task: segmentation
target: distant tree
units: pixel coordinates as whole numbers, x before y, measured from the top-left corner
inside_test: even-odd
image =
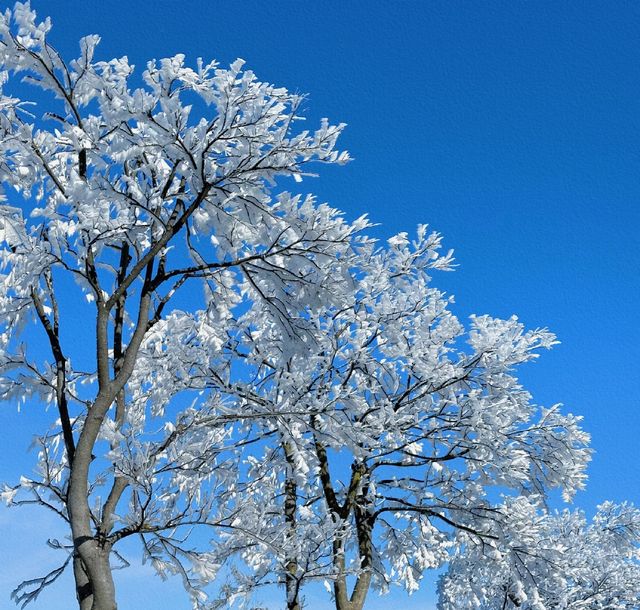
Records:
[[[25,606],[72,563],[80,609],[111,610],[117,607],[110,561],[118,561],[117,543],[138,536],[145,556],[160,573],[180,573],[196,604],[203,596],[199,585],[214,578],[218,565],[207,551],[196,552],[185,538],[194,525],[229,527],[233,516],[218,513],[216,491],[232,489],[237,471],[233,457],[233,401],[207,382],[211,371],[227,381],[243,374],[237,334],[257,310],[285,335],[299,338],[308,332],[304,311],[339,298],[349,287],[348,271],[358,232],[368,224],[364,218],[350,225],[332,208],[283,192],[272,196],[278,177],[301,178],[310,162],[344,163],[349,156],[333,149],[342,127],[323,121],[317,132],[294,131],[302,98],[259,81],[238,61],[226,70],[213,63],[187,68],[181,55],[148,64],[137,87],[132,86],[133,68],[125,57],[106,62],[93,60],[98,36],[82,38],[79,58],[66,63],[49,43],[50,20],[38,22],[28,3],[18,3],[0,17],[0,66],[4,88],[0,100],[0,174],[8,202],[0,208],[1,265],[0,298],[0,397],[15,404],[43,400],[54,405],[50,429],[37,432],[38,473],[4,489],[2,496],[8,504],[38,503],[68,522],[72,543],[51,542],[67,553],[59,570],[21,584],[13,596]],[[6,85],[17,75],[46,92],[31,100],[6,94]],[[201,288],[181,295],[187,284]],[[32,114],[44,103],[44,113]]]
[[[301,352],[292,352],[289,338],[280,335],[267,319],[243,335],[242,353],[254,353],[259,381],[234,389],[245,398],[246,417],[258,422],[255,436],[266,439],[260,460],[252,449],[243,503],[235,519],[243,526],[228,534],[226,549],[238,549],[250,569],[237,572],[223,595],[223,604],[274,579],[286,583],[288,610],[302,608],[300,592],[305,581],[325,580],[330,586],[337,610],[361,610],[371,587],[384,591],[393,582],[415,592],[424,571],[444,565],[453,552],[472,542],[482,549],[492,549],[516,516],[503,505],[498,492],[543,497],[553,488],[561,488],[567,500],[584,484],[584,468],[589,458],[588,437],[578,426],[579,418],[560,414],[558,407],[537,408],[512,372],[516,366],[537,357],[538,350],[552,346],[556,338],[546,330],[526,331],[516,319],[502,320],[473,316],[468,332],[449,310],[450,298],[431,285],[431,271],[450,268],[451,258],[439,253],[441,238],[422,226],[413,242],[404,233],[392,238],[386,248],[371,248],[360,253],[353,288],[340,309],[329,304],[308,314],[315,336]],[[270,413],[268,419],[258,420],[259,411]]]
[[[469,536],[464,549],[453,559],[447,573],[440,580],[440,610],[465,610],[469,609],[504,610],[518,608],[523,610],[634,610],[640,606],[640,511],[626,504],[617,505],[607,502],[601,505],[592,522],[588,523],[582,511],[565,511],[553,514],[540,510],[536,503],[521,498],[509,501],[504,510],[510,515],[509,528],[498,531],[490,553]]]

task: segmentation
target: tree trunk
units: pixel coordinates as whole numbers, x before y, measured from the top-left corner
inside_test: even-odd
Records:
[[[73,569],[75,582],[76,596],[80,610],[91,610],[93,598],[92,588],[85,569],[79,556],[75,553],[73,561]]]
[[[283,445],[285,456],[289,465],[289,470],[285,484],[285,518],[287,529],[287,536],[290,541],[294,541],[296,536],[297,486],[295,480],[295,464],[289,443],[285,442]],[[285,570],[285,584],[287,604],[287,610],[301,610],[302,607],[299,600],[300,588],[301,583],[298,573],[298,562],[295,556],[290,555],[287,559]]]
[[[357,577],[356,582],[350,594],[349,593],[346,575],[346,569],[344,540],[338,537],[333,544],[333,560],[337,575],[334,584],[334,594],[336,610],[362,610],[371,584],[372,575],[371,571],[372,563],[372,537],[373,521],[371,517],[363,507],[365,500],[364,495],[360,495],[354,507],[355,518],[358,541],[358,548],[361,570]]]
[[[102,424],[110,408],[130,377],[134,367],[137,354],[147,329],[151,298],[148,290],[142,290],[136,326],[116,377],[110,380],[108,336],[109,310],[103,303],[99,303],[97,308],[96,333],[97,364],[99,389],[96,399],[89,409],[76,446],[70,474],[67,498],[67,507],[72,533],[75,553],[81,561],[88,583],[81,577],[76,582],[76,587],[91,586],[92,601],[90,610],[117,610],[114,584],[109,560],[111,546],[104,538],[104,532],[95,535],[89,504],[89,474],[95,444]],[[145,287],[149,284],[146,278]]]
[[[349,596],[346,576],[342,575],[337,576],[334,582],[334,598],[336,610],[362,610],[364,605],[371,581],[371,572],[366,572],[358,576],[356,584],[351,595]]]
[[[366,495],[368,492],[368,484],[366,484],[361,495],[358,498],[354,510],[358,541],[358,547],[361,571],[358,576],[351,597],[351,610],[362,610],[367,595],[371,584],[372,575],[371,571],[372,567],[372,558],[373,554],[372,537],[373,521],[371,516],[365,508],[366,502]]]
[[[286,563],[285,582],[287,602],[287,610],[301,610],[301,606],[299,601],[300,581],[298,574],[298,562],[294,556],[289,556]],[[289,477],[285,484],[285,516],[290,537],[292,538],[296,535],[295,528],[295,514],[297,498],[297,487],[292,477]]]
[[[362,610],[369,588],[371,580],[371,572],[368,570],[358,575],[355,585],[350,595],[347,580],[344,541],[338,538],[333,542],[333,560],[336,573],[336,577],[334,581],[334,599],[336,610]]]
[[[110,549],[106,548],[101,548],[95,540],[91,540],[84,544],[89,546],[89,552],[93,557],[88,563],[87,570],[89,573],[89,578],[92,588],[92,601],[91,610],[117,610],[115,595],[115,588],[109,561]]]
[[[76,580],[76,588],[81,610],[116,610],[115,589],[109,561],[110,545],[97,539],[92,526],[91,514],[88,502],[88,479],[93,447],[106,412],[113,399],[109,392],[103,392],[97,399],[90,409],[78,442],[71,470],[67,500],[67,508],[72,532],[74,547],[77,559],[74,563],[74,573]]]
[[[88,562],[79,558],[74,558],[74,574],[76,586],[76,594],[80,610],[117,610],[115,598],[115,589],[109,559],[109,549],[100,548],[95,540],[90,540],[82,543],[82,555],[93,557]]]
[[[351,603],[349,597],[346,576],[346,569],[344,551],[344,543],[338,536],[333,543],[333,561],[336,572],[336,576],[333,585],[336,610],[351,610]]]

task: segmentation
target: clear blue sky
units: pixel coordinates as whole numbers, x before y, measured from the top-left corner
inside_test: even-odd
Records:
[[[375,231],[383,237],[425,221],[445,235],[445,246],[455,248],[459,271],[437,277],[435,283],[456,295],[458,314],[518,315],[528,326],[549,326],[563,343],[523,371],[522,378],[541,404],[565,403],[567,410],[584,415],[595,449],[588,488],[575,502],[590,511],[603,499],[640,501],[638,434],[640,430],[640,45],[640,5],[633,2],[520,2],[326,1],[318,2],[223,0],[133,2],[121,0],[32,0],[32,6],[54,20],[53,41],[65,57],[76,56],[78,37],[93,32],[101,35],[100,59],[126,54],[141,70],[148,59],[180,53],[228,62],[242,56],[261,79],[308,94],[307,113],[310,128],[322,115],[349,124],[341,143],[356,159],[345,168],[320,167],[321,179],[305,181],[305,186],[353,218],[365,212],[382,225]],[[34,540],[47,525],[2,509],[3,557],[18,545],[29,556],[17,559],[0,578],[0,606],[5,607],[6,592],[29,563],[37,563],[44,550]],[[155,591],[145,578],[145,593],[132,602],[141,567],[122,575],[122,608],[189,608],[170,583]],[[19,475],[31,414],[16,415],[5,405],[0,440],[17,448],[15,461],[1,465],[0,480]],[[52,610],[68,610],[61,588],[35,606]],[[430,608],[433,591],[413,595],[411,607]],[[369,609],[386,607],[390,600],[372,600]],[[309,604],[312,610],[328,607],[324,601]]]

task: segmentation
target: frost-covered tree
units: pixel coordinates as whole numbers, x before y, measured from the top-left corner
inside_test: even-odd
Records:
[[[267,318],[254,320],[252,331],[243,334],[241,352],[254,355],[256,381],[234,389],[245,401],[246,416],[258,421],[255,435],[266,440],[259,460],[253,452],[247,459],[249,468],[243,504],[235,519],[242,527],[228,534],[222,546],[230,553],[237,550],[250,569],[237,571],[222,597],[225,603],[278,576],[286,585],[288,609],[301,608],[301,585],[311,580],[326,580],[338,610],[361,610],[371,587],[384,591],[394,582],[413,592],[425,570],[445,565],[452,552],[472,541],[481,548],[492,548],[500,531],[511,528],[514,515],[502,504],[500,493],[543,497],[552,489],[561,488],[567,500],[584,484],[588,437],[579,427],[579,418],[561,414],[558,407],[538,408],[514,375],[514,369],[556,341],[547,330],[526,331],[517,319],[499,320],[485,316],[473,317],[467,331],[449,309],[451,299],[431,285],[432,270],[451,268],[450,255],[440,255],[440,236],[421,227],[413,241],[401,233],[382,248],[362,247],[353,276],[353,289],[339,308],[329,304],[308,314],[315,336],[297,353]]]
[[[126,58],[95,61],[96,35],[81,39],[79,58],[66,63],[49,43],[50,21],[39,22],[28,4],[18,3],[0,17],[0,171],[5,201],[0,208],[0,398],[36,409],[49,403],[50,428],[37,432],[37,472],[3,488],[2,497],[10,506],[36,502],[68,523],[70,539],[50,542],[65,555],[59,569],[21,584],[13,594],[18,603],[28,604],[68,566],[73,569],[80,610],[115,610],[116,602],[112,569],[126,559],[118,552],[124,539],[138,539],[144,557],[161,575],[180,574],[196,608],[207,607],[206,585],[223,578],[218,605],[229,606],[268,582],[284,586],[288,609],[300,609],[304,584],[326,580],[339,610],[360,610],[371,587],[384,591],[393,582],[415,591],[423,572],[449,560],[480,562],[504,546],[504,531],[531,538],[510,495],[542,501],[549,490],[560,487],[567,498],[584,485],[588,438],[576,417],[536,406],[515,375],[515,368],[555,342],[547,330],[526,331],[517,320],[475,316],[467,329],[450,311],[451,299],[431,285],[432,271],[451,268],[451,255],[440,253],[440,236],[420,227],[414,241],[402,232],[382,247],[362,235],[369,222],[363,217],[350,224],[332,207],[280,189],[287,178],[300,182],[311,162],[344,163],[349,156],[334,149],[342,127],[323,122],[314,133],[296,129],[301,97],[261,82],[238,61],[225,70],[213,62],[188,68],[182,55],[152,63],[137,77]],[[511,562],[500,568],[502,595],[516,584]],[[21,79],[41,92],[14,82]]]
[[[0,173],[6,201],[0,208],[1,265],[0,298],[0,397],[36,408],[42,401],[53,404],[50,430],[37,431],[38,471],[1,492],[7,504],[36,503],[55,512],[69,524],[70,540],[51,543],[66,553],[60,569],[22,584],[13,594],[18,603],[29,603],[68,566],[72,564],[80,609],[116,609],[112,562],[118,562],[117,543],[135,536],[159,573],[180,573],[196,604],[202,599],[201,585],[214,578],[220,562],[207,551],[197,552],[185,538],[193,526],[230,527],[233,516],[219,511],[218,490],[233,491],[237,470],[233,451],[243,430],[234,430],[234,397],[223,394],[230,380],[244,375],[238,335],[259,314],[294,343],[304,341],[310,323],[305,313],[350,291],[349,271],[365,219],[349,224],[332,208],[279,190],[276,180],[288,177],[300,181],[310,162],[344,163],[348,156],[333,149],[342,127],[325,122],[314,132],[296,130],[300,97],[260,81],[238,61],[225,70],[213,62],[188,68],[182,56],[149,62],[138,80],[126,57],[104,62],[93,59],[99,37],[82,38],[79,57],[66,63],[48,41],[50,20],[38,22],[28,3],[18,3],[0,17]],[[19,79],[44,91],[34,93],[22,86],[8,90]]]
[[[626,504],[616,505],[606,501],[589,524],[581,511],[565,511],[552,514],[540,509],[537,503],[519,497],[509,501],[503,508],[509,514],[508,527],[494,529],[495,537],[485,549],[472,537],[468,537],[465,545],[452,561],[446,575],[440,580],[440,609],[445,610],[465,610],[470,609],[503,610],[519,608],[525,610],[634,610],[640,606],[640,511]]]

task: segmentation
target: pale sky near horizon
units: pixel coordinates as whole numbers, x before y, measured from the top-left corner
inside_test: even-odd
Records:
[[[77,54],[79,37],[95,32],[103,37],[96,56],[106,60],[126,54],[141,72],[147,60],[185,52],[188,60],[217,58],[224,65],[241,56],[261,79],[310,95],[306,104],[309,129],[323,116],[349,124],[340,144],[356,159],[345,167],[318,167],[320,178],[306,181],[304,186],[352,218],[367,212],[379,224],[374,233],[382,238],[425,222],[445,235],[444,246],[456,250],[457,272],[435,276],[433,284],[457,295],[453,311],[463,318],[473,313],[507,317],[515,313],[529,327],[547,326],[558,335],[561,344],[522,370],[521,379],[540,404],[564,403],[566,410],[583,416],[595,450],[588,487],[573,503],[591,513],[601,500],[631,501],[640,506],[640,483],[638,479],[640,416],[640,327],[638,317],[640,294],[640,45],[640,5],[632,2],[540,2],[385,1],[317,2],[240,0],[127,2],[123,0],[32,0],[34,9],[53,18],[52,42],[68,60]],[[35,511],[0,508],[0,609],[13,607],[7,596],[20,579],[37,576],[57,555],[42,544],[56,527],[48,515]],[[120,608],[189,609],[189,604],[176,579],[160,585],[149,569],[137,566],[117,573]],[[41,423],[43,415],[2,404],[0,482],[12,482],[33,466],[33,456],[25,454],[34,425]],[[428,610],[434,608],[434,578],[430,578],[423,590],[409,598],[400,591],[381,599],[372,594],[366,610],[379,610],[397,605]],[[74,606],[68,577],[32,606],[33,610],[68,610]],[[332,608],[323,589],[311,590],[307,610]],[[277,592],[263,601],[273,610],[283,607]]]

